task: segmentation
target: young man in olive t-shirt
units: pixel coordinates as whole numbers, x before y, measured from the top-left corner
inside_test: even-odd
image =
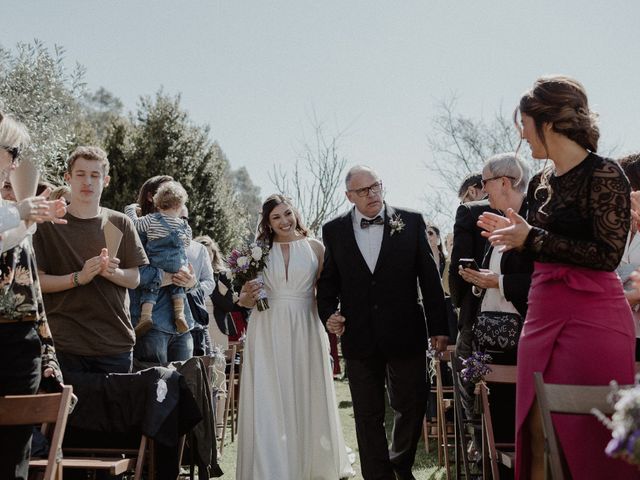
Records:
[[[108,170],[109,165],[106,153],[98,147],[78,147],[68,158],[65,179],[70,185],[72,202],[67,206],[66,225],[40,224],[34,238],[34,245],[45,306],[63,373],[68,372],[125,373],[130,372],[135,338],[129,315],[127,289],[136,287],[139,282],[138,267],[148,263],[143,247],[131,221],[124,214],[99,206],[103,189],[109,182]],[[108,221],[123,233],[117,252],[107,252],[104,229]]]

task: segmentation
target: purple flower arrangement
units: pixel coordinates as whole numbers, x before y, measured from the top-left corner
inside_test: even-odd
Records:
[[[607,455],[614,458],[620,458],[632,464],[640,465],[640,386],[636,381],[636,385],[629,388],[620,388],[616,382],[612,382],[612,391],[609,395],[608,401],[615,408],[611,420],[598,410],[593,408],[592,412],[612,431],[612,437],[605,450]]]
[[[467,383],[477,383],[482,380],[487,373],[491,372],[491,370],[488,366],[492,359],[490,355],[479,351],[475,351],[468,357],[462,360],[463,369],[461,370],[460,375],[463,381]]]

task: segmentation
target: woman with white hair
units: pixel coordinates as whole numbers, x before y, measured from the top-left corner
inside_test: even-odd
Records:
[[[491,354],[493,364],[516,365],[519,336],[527,311],[527,300],[534,268],[533,261],[530,255],[514,249],[503,252],[491,245],[486,254],[480,272],[470,268],[459,267],[459,271],[464,280],[473,285],[472,292],[482,300],[473,328],[474,337],[473,341],[474,349]],[[526,194],[529,181],[529,170],[525,163],[514,153],[504,153],[492,157],[487,160],[482,171],[482,186],[493,209],[505,213],[511,209],[526,218],[528,208],[526,198]],[[511,385],[496,385],[491,386],[491,409],[494,414],[494,435],[497,442],[504,443],[513,443],[515,436],[515,387]]]

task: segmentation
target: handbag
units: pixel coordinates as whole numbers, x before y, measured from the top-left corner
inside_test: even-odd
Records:
[[[516,349],[519,339],[522,327],[523,321],[522,317],[517,313],[493,311],[484,311],[478,313],[476,320],[472,328],[479,349],[484,350],[493,350],[510,351]]]

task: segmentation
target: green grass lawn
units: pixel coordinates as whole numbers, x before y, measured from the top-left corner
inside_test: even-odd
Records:
[[[346,444],[357,453],[357,445],[353,412],[348,382],[337,380],[335,384],[337,400]],[[434,452],[434,446],[430,454],[425,453],[424,444],[421,440],[419,444],[414,469],[414,476],[419,480],[438,480],[446,478],[445,469],[437,467],[437,456]],[[229,479],[235,478],[236,443],[230,443],[230,435],[227,431],[227,440],[220,463],[221,468],[226,473],[220,478]],[[392,425],[392,412],[388,409],[386,426],[389,438]],[[355,480],[362,480],[358,457],[354,467],[357,473]],[[266,479],[254,479],[258,480],[268,480]]]

